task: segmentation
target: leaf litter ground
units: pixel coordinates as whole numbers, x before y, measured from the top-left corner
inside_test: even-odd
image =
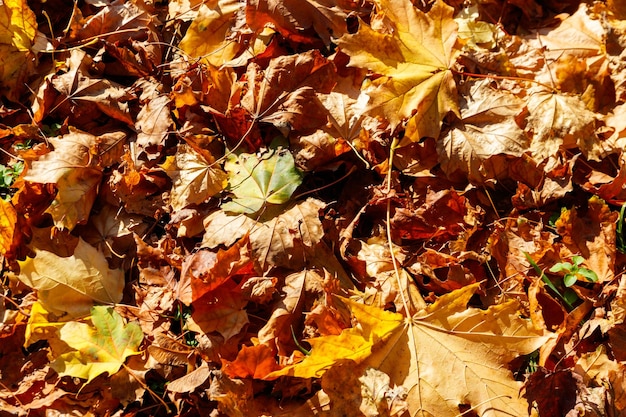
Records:
[[[0,144],[0,242],[3,270],[0,339],[0,407],[2,415],[429,416],[616,416],[626,410],[624,238],[626,147],[625,98],[626,2],[534,1],[504,2],[377,0],[245,0],[75,3],[6,1],[0,7]]]

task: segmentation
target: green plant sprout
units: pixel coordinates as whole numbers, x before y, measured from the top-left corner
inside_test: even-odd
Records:
[[[563,279],[563,282],[566,287],[570,287],[575,284],[578,280],[594,282],[598,282],[598,277],[596,273],[588,268],[580,267],[584,260],[585,259],[581,256],[576,255],[571,258],[573,263],[567,262],[560,262],[551,267],[549,271],[554,273],[565,272]]]
[[[570,289],[568,287],[565,293],[561,293],[551,280],[549,279],[537,264],[530,256],[527,252],[523,252],[525,256],[528,261],[545,284],[571,309],[574,308],[573,304],[578,298],[576,294]]]
[[[626,254],[626,238],[624,235],[624,218],[626,210],[626,203],[623,203],[620,210],[620,214],[617,222],[616,229],[616,235],[617,239],[616,246],[619,251]]]
[[[21,174],[24,168],[24,164],[21,160],[12,165],[6,166],[0,164],[0,197],[6,200],[10,198],[11,194],[10,189],[11,185],[15,182],[16,178]]]

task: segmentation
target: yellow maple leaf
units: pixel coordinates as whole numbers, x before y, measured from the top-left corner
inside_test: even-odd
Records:
[[[118,269],[111,270],[104,255],[80,238],[72,256],[68,257],[62,257],[48,251],[34,248],[35,257],[19,261],[20,269],[19,279],[25,284],[38,291],[38,298],[50,312],[65,312],[78,316],[88,313],[94,302],[107,303],[116,303],[121,300],[124,283],[124,272]]]
[[[139,354],[137,350],[143,338],[143,333],[140,326],[136,323],[124,324],[123,318],[110,307],[102,306],[97,306],[92,309],[91,316],[92,327],[88,324],[74,321],[68,322],[59,330],[60,338],[74,350],[61,355],[50,365],[62,376],[67,375],[86,379],[88,383],[99,375],[106,372],[110,375],[117,373],[124,363],[128,356]]]
[[[489,411],[491,416],[523,415],[527,413],[527,402],[519,396],[520,384],[506,367],[516,356],[532,352],[548,341],[554,335],[537,332],[530,321],[519,317],[517,302],[512,301],[483,310],[465,307],[480,284],[473,284],[447,294],[409,319],[399,314],[345,300],[358,322],[357,326],[345,330],[339,335],[311,339],[312,353],[301,362],[271,373],[265,379],[271,379],[284,375],[306,378],[319,377],[334,364],[346,359],[372,367],[389,375],[392,384],[408,389],[407,401],[410,415],[446,417],[460,415],[460,405],[472,407],[480,416]]]
[[[378,12],[372,20],[384,23],[368,25],[361,21],[358,33],[343,36],[337,42],[343,52],[350,56],[350,66],[365,68],[381,76],[364,84],[361,91],[370,98],[368,109],[371,114],[388,119],[392,126],[396,126],[404,119],[408,119],[405,138],[401,146],[426,136],[435,138],[439,135],[442,118],[450,111],[458,113],[456,99],[456,88],[450,68],[459,52],[452,52],[456,41],[457,24],[453,20],[453,9],[438,0],[427,14],[415,8],[410,0],[376,0]]]
[[[30,71],[34,69],[35,56],[31,50],[37,34],[37,27],[36,16],[28,6],[26,0],[6,0],[0,3],[0,88],[9,98],[14,100],[19,97],[19,92],[23,90],[23,84]]]
[[[220,67],[235,57],[240,48],[239,43],[228,38],[233,29],[236,13],[241,7],[241,3],[236,0],[220,0],[215,2],[213,7],[203,3],[198,10],[198,14],[187,31],[179,46],[184,52],[193,57],[200,58],[205,63],[216,67]]]

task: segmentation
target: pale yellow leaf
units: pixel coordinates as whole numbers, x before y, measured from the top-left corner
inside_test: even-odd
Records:
[[[40,301],[50,311],[59,313],[66,312],[76,316],[88,314],[95,302],[110,304],[119,302],[122,298],[122,293],[124,286],[124,274],[122,270],[110,270],[107,261],[102,253],[79,238],[74,254],[69,257],[61,257],[51,252],[34,248],[36,256],[19,262],[20,266],[20,273],[18,277],[23,283],[36,290]]]

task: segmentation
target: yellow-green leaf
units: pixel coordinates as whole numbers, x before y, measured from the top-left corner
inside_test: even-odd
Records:
[[[258,212],[265,204],[285,204],[302,181],[302,175],[295,165],[293,156],[286,149],[279,149],[270,151],[260,156],[253,154],[242,154],[229,157],[225,166],[229,178],[230,190],[234,194],[233,200],[221,206],[225,211],[235,213],[245,213],[250,214]]]
[[[143,338],[143,333],[140,326],[136,323],[125,324],[123,319],[113,308],[104,306],[95,306],[91,311],[91,321],[93,325],[74,321],[66,323],[59,331],[60,337],[73,351],[61,355],[52,363],[52,367],[61,377],[66,375],[85,379],[89,382],[99,375],[105,373],[112,375],[119,371],[128,356],[139,354],[138,348]]]
[[[48,310],[59,313],[66,312],[76,316],[88,314],[94,302],[103,303],[118,303],[122,298],[122,293],[124,285],[124,272],[118,269],[113,270],[109,269],[107,261],[103,254],[80,238],[73,255],[69,257],[62,257],[48,251],[34,248],[35,257],[19,261],[20,273],[18,277],[23,283],[36,290],[40,301]]]

